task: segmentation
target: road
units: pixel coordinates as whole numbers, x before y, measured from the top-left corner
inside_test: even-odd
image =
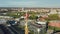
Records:
[[[12,34],[12,33],[8,28],[3,25],[0,25],[0,28],[4,34]]]
[[[19,34],[15,29],[15,27],[14,29],[11,25],[10,27],[7,27],[15,33],[13,34]]]
[[[7,27],[4,25],[0,25],[0,34],[24,34],[24,30],[23,30],[20,28],[14,27],[16,26],[11,26]]]
[[[0,34],[4,34],[4,33],[0,27]]]
[[[10,26],[12,27],[20,34],[25,34],[23,29],[19,28],[16,26]]]

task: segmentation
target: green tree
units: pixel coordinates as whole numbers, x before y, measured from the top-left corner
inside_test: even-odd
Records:
[[[58,14],[50,14],[48,17],[53,20],[58,20],[59,19]]]
[[[37,19],[37,16],[34,14],[30,14],[32,15],[28,18],[31,19]]]

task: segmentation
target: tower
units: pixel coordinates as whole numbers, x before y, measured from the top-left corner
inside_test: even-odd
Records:
[[[25,27],[25,34],[28,34],[28,24],[27,26],[28,15],[26,11],[25,20],[26,20]]]

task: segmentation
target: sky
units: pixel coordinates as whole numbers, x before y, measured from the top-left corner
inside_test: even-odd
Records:
[[[0,7],[60,7],[60,0],[0,0]]]

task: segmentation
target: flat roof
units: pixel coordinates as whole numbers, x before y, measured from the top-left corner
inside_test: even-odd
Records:
[[[40,24],[46,24],[46,22],[44,22],[39,21],[39,22],[36,23]]]

